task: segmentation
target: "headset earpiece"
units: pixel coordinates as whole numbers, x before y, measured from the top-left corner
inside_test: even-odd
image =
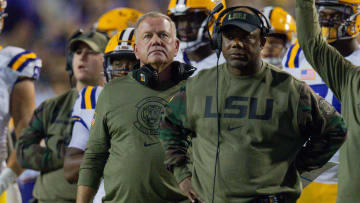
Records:
[[[192,75],[196,70],[196,68],[190,65],[185,63],[181,63],[178,61],[173,61],[171,65],[172,78],[175,83],[179,83],[181,81],[186,79]]]
[[[72,65],[73,57],[74,53],[71,51],[69,47],[67,48],[66,59],[66,71],[69,73],[70,77],[73,75],[73,70]],[[75,31],[69,38],[67,42],[68,46],[71,40],[76,38],[83,34],[85,32],[81,29],[79,29]]]
[[[149,87],[154,89],[156,86],[159,80],[159,77],[157,71],[150,65],[145,65],[131,72],[133,72],[133,78],[142,84]]]
[[[216,51],[217,55],[220,55],[221,51],[221,42],[222,42],[220,30],[220,22],[218,21],[217,20],[215,26],[214,24],[213,32],[211,40],[212,49]]]
[[[171,84],[167,85],[169,86],[163,85],[159,86],[159,76],[157,71],[150,65],[145,65],[139,68],[132,71],[132,75],[135,80],[144,85],[153,89],[160,90],[164,90],[169,88],[175,84],[177,84],[181,81],[186,79],[194,73],[196,69],[190,65],[178,62],[179,61],[173,61],[169,68],[171,68],[171,73],[172,81],[175,83]]]

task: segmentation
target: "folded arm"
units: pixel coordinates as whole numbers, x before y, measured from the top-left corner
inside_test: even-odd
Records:
[[[189,158],[187,152],[190,143],[189,141],[189,137],[192,133],[192,131],[184,127],[184,125],[187,121],[186,108],[186,94],[185,87],[182,87],[180,91],[166,106],[165,110],[165,114],[162,120],[161,125],[160,135],[159,137],[165,150],[166,159],[165,163],[168,169],[173,172],[178,183],[191,175],[191,173],[187,167],[187,163],[189,162]]]
[[[309,86],[304,83],[302,83],[300,94],[300,99],[298,107],[298,123],[301,134],[306,137],[307,141],[298,154],[296,160],[296,165],[300,172],[307,171],[320,168],[322,166],[331,158],[340,147],[345,140],[347,130],[343,119],[339,113],[324,99],[313,92]]]
[[[16,148],[17,160],[21,167],[24,168],[42,171],[42,172],[46,172],[58,169],[63,166],[63,159],[59,156],[58,152],[54,151],[45,144],[45,147],[41,146],[40,143],[44,138],[46,144],[49,136],[46,133],[45,126],[46,118],[44,110],[46,104],[44,103],[35,110],[35,111],[29,125],[26,127],[18,141]],[[57,146],[60,148],[64,148],[64,146]]]

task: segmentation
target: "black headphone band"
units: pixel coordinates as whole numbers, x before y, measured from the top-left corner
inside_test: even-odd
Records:
[[[246,6],[234,6],[236,7],[231,7],[227,8],[220,13],[215,22],[215,26],[220,26],[221,24],[220,20],[221,20],[223,16],[232,11],[239,8],[245,8],[251,10],[259,19],[262,25],[262,27],[260,28],[263,33],[261,33],[265,36],[268,34],[271,29],[271,27],[270,23],[266,17],[265,18],[264,14],[257,9],[252,7]],[[265,20],[266,26],[264,23]]]
[[[260,11],[255,8],[247,6],[239,6],[231,7],[227,8],[221,12],[214,23],[213,32],[212,36],[210,35],[209,26],[210,17],[211,17],[220,11],[223,7],[224,6],[220,3],[213,10],[208,18],[208,24],[207,24],[210,37],[210,41],[212,46],[212,49],[216,51],[218,57],[220,57],[221,51],[222,38],[220,32],[220,30],[222,22],[220,22],[223,17],[224,16],[235,9],[244,8],[248,9],[254,13],[255,17],[259,19],[261,24],[259,28],[263,36],[267,36],[270,32],[271,28],[271,25],[267,18]]]

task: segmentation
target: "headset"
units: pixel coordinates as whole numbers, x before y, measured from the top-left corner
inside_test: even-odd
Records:
[[[163,86],[163,85],[159,86],[159,73],[149,64],[144,65],[141,67],[132,71],[132,74],[133,78],[141,84],[151,88],[152,89],[160,90],[164,90],[181,81],[186,79],[194,73],[196,69],[192,66],[184,63],[181,63],[177,61],[173,61],[170,65],[171,71],[172,81],[175,81],[172,85],[168,86],[168,85]]]
[[[70,50],[70,47],[67,48],[66,57],[66,70],[69,74],[71,78],[73,74],[73,69],[72,64],[74,52]],[[67,42],[68,46],[69,46],[71,40],[72,40],[78,37],[84,33],[85,32],[81,29],[78,29],[70,36]]]
[[[213,186],[212,191],[212,203],[214,202],[215,196],[215,188],[217,169],[217,165],[219,157],[220,151],[220,144],[221,130],[220,126],[221,122],[220,123],[221,114],[219,111],[219,101],[218,99],[219,95],[218,91],[219,87],[219,69],[218,64],[221,52],[222,52],[222,44],[221,27],[222,23],[220,21],[222,17],[234,10],[240,8],[244,8],[248,9],[254,13],[256,17],[260,20],[261,24],[260,31],[261,31],[261,35],[265,37],[269,34],[271,29],[271,25],[268,19],[258,10],[252,7],[246,6],[238,6],[227,8],[219,14],[214,24],[212,35],[211,37],[209,29],[209,23],[212,17],[217,13],[221,11],[224,7],[222,3],[219,3],[211,12],[207,19],[207,29],[211,44],[212,49],[216,51],[217,57],[217,63],[216,67],[217,67],[216,90],[216,101],[217,123],[217,146],[214,169]]]
[[[81,29],[78,29],[71,35],[67,41],[67,46],[68,46],[66,50],[66,65],[65,69],[69,76],[69,78],[70,86],[73,87],[74,85],[72,81],[73,72],[73,68],[72,65],[74,52],[70,50],[69,43],[70,45],[70,41],[78,37],[84,33],[85,32]]]
[[[70,43],[73,39],[77,38],[85,33],[83,29],[78,29],[71,35],[67,41],[66,58],[66,65],[65,69],[67,73],[68,71],[69,76],[70,86],[73,87],[72,78],[73,74],[74,74],[72,65],[73,61],[74,51],[70,50]],[[96,31],[96,32],[101,34],[105,36],[108,41],[109,39],[109,38],[106,33],[100,32],[99,32],[95,30],[91,30],[87,35],[92,35],[94,34],[93,31]]]
[[[270,32],[271,28],[271,25],[269,21],[264,15],[264,14],[255,8],[247,6],[239,6],[231,7],[227,8],[220,13],[216,20],[214,24],[212,35],[210,35],[209,27],[209,23],[211,19],[216,13],[220,12],[223,8],[224,7],[222,3],[219,3],[211,12],[207,19],[207,29],[210,39],[212,49],[215,50],[218,56],[219,57],[222,50],[222,40],[221,31],[220,31],[222,23],[220,22],[223,16],[224,16],[235,9],[244,8],[251,10],[260,21],[261,23],[261,27],[259,27],[261,32],[262,36],[266,37]]]

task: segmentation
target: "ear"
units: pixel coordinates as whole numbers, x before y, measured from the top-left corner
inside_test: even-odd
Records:
[[[136,57],[137,60],[140,60],[138,56],[138,48],[135,42],[134,47],[134,53]]]
[[[265,38],[262,34],[260,37],[260,45],[261,49],[263,49],[266,43],[266,36]]]
[[[104,53],[101,53],[101,59],[102,63],[103,63],[105,59],[104,58]]]
[[[176,52],[174,57],[177,56],[179,49],[180,41],[177,37],[175,40],[175,44]]]

